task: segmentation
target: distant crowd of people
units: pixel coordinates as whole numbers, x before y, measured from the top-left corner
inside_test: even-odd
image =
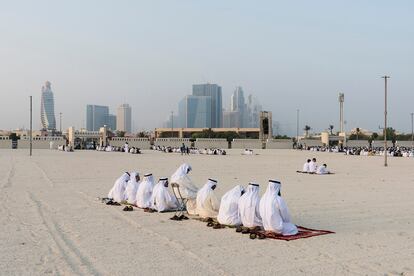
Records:
[[[343,153],[347,155],[373,156],[384,156],[385,152],[383,147],[345,147],[341,148],[337,146],[330,147],[326,146],[313,146],[305,148],[310,151],[328,152]],[[414,157],[414,151],[409,147],[395,147],[391,146],[393,147],[388,147],[386,152],[387,156],[394,157]]]
[[[193,147],[189,147],[184,144],[181,145],[183,146],[177,147],[165,146],[155,145],[151,146],[151,149],[154,150],[161,151],[167,153],[179,153],[182,155],[198,154],[211,155],[225,155],[227,154],[225,150],[224,149],[212,148],[208,148],[200,149]]]
[[[123,147],[111,146],[112,145],[104,146],[98,146],[96,147],[96,151],[111,152],[122,152],[134,154],[141,154],[141,152],[140,148],[134,147],[129,147],[128,143],[126,143]]]
[[[73,150],[72,146],[62,145],[58,145],[58,148],[56,148],[60,151],[71,152],[73,152]]]

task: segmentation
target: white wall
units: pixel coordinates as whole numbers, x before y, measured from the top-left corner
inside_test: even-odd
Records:
[[[33,137],[32,145],[33,149],[50,149],[50,142],[54,143],[53,144],[53,149],[57,149],[59,145],[63,145],[67,142],[62,138],[64,137]],[[30,142],[29,138],[25,138],[18,140],[18,149],[22,149],[29,148],[30,146]]]
[[[150,147],[150,140],[147,138],[131,138],[117,137],[113,137],[109,142],[110,146],[123,147],[127,141],[130,147],[136,147],[142,149],[149,149]]]
[[[157,138],[154,143],[154,145],[159,146],[163,146],[178,147],[182,146],[183,142],[185,145],[185,146],[190,147],[191,145],[190,139],[188,138]]]
[[[233,139],[232,144],[232,148],[235,149],[262,149],[262,140],[258,139]]]
[[[199,149],[209,148],[213,148],[228,149],[228,143],[227,139],[219,139],[201,138],[197,138],[195,142],[195,147]]]
[[[268,139],[268,140],[266,144],[266,149],[291,149],[293,148],[293,144],[292,140],[288,139]]]
[[[9,139],[9,137],[0,137],[0,148],[3,149],[11,149],[12,147],[12,140]]]

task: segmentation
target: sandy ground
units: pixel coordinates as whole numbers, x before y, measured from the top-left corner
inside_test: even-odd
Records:
[[[242,157],[239,150],[230,150],[228,156],[185,156],[148,151],[141,155],[85,151],[70,153],[35,149],[33,157],[29,158],[26,150],[0,150],[0,275],[16,275],[39,274],[66,275],[70,274],[85,275],[96,274],[109,275],[284,275],[414,275],[414,160],[405,158],[390,158],[388,168],[382,167],[382,158],[349,156],[331,153],[300,152],[289,150],[254,151],[260,155]],[[171,214],[151,214],[140,211],[124,212],[118,206],[106,206],[95,199],[100,196],[105,196],[116,178],[124,171],[153,172],[155,177],[170,176],[184,160],[193,166],[192,178],[199,187],[210,177],[217,178],[219,182],[217,192],[220,196],[236,184],[246,185],[251,180],[261,184],[261,194],[265,191],[269,177],[282,180],[282,194],[287,201],[294,223],[307,227],[335,231],[335,234],[287,242],[275,240],[253,240],[230,229],[214,230],[197,221],[170,221]],[[314,156],[321,162],[325,162],[337,174],[328,176],[302,175],[294,172],[302,167],[305,159]]]

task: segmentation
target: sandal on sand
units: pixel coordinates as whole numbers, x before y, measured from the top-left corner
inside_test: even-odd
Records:
[[[178,221],[181,220],[180,217],[179,217],[176,215],[174,215],[174,216],[170,218],[170,220],[174,220]]]
[[[225,227],[224,225],[217,223],[219,224],[215,224],[213,227],[213,229],[221,229]]]
[[[241,231],[242,233],[242,229],[243,230],[241,226],[237,226],[239,227],[236,227],[236,232],[240,233]]]
[[[188,216],[182,215],[178,218],[181,220],[187,220],[190,218],[186,217]]]
[[[264,239],[267,237],[262,233],[258,233],[257,235],[258,239]]]
[[[246,228],[244,229],[242,229],[241,233],[244,234],[249,234],[250,233],[250,229]]]
[[[125,206],[123,210],[124,211],[133,211],[133,207],[131,206]]]
[[[213,222],[208,222],[207,225],[207,227],[211,227],[215,225],[214,224]]]
[[[113,202],[113,204],[111,205],[120,206],[121,204],[117,202]]]
[[[256,233],[250,233],[250,237],[249,235],[250,239],[256,239],[257,235]]]

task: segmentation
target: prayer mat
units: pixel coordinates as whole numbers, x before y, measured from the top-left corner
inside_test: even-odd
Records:
[[[331,231],[325,230],[317,230],[304,227],[300,226],[297,226],[299,232],[295,235],[289,236],[284,236],[273,232],[263,231],[259,231],[256,233],[263,234],[266,238],[271,239],[275,239],[288,241],[317,236],[329,234],[333,234],[336,233]]]

